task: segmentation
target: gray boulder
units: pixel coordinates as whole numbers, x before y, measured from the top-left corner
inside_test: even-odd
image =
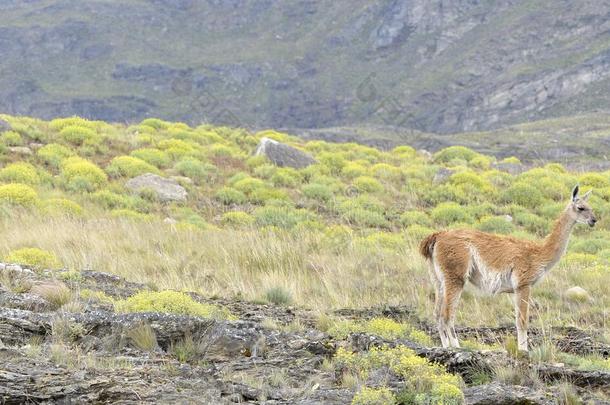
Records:
[[[160,201],[164,202],[175,201],[186,201],[187,195],[188,195],[186,189],[179,184],[175,180],[162,177],[158,175],[150,173],[147,173],[131,179],[125,185],[128,189],[134,192],[140,192],[144,190],[153,190],[156,194]]]
[[[281,143],[272,139],[264,137],[260,141],[255,152],[256,156],[262,155],[265,156],[274,164],[281,167],[303,168],[315,163],[317,162],[313,157],[306,153],[293,147]]]
[[[0,133],[11,130],[12,128],[10,124],[6,121],[2,119],[0,119]]]

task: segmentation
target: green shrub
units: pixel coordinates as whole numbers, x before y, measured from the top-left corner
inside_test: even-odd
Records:
[[[106,169],[106,172],[113,177],[125,177],[132,178],[147,173],[160,174],[159,170],[154,166],[138,158],[131,156],[120,156],[113,159]]]
[[[529,232],[540,236],[546,234],[548,231],[548,227],[549,223],[545,220],[536,215],[529,212],[516,212],[513,216],[515,223],[523,227]]]
[[[581,188],[584,187],[601,188],[610,186],[610,176],[605,176],[600,173],[585,173],[579,177],[579,181]]]
[[[158,148],[165,151],[168,155],[174,159],[178,159],[193,153],[197,151],[194,146],[182,140],[171,138],[173,139],[164,139],[158,143]]]
[[[171,124],[167,122],[156,118],[148,118],[143,120],[140,124],[140,125],[147,126],[153,128],[157,130],[162,130],[167,129],[170,125]]]
[[[402,177],[402,173],[400,169],[394,166],[390,165],[386,163],[379,163],[372,166],[371,171],[374,177],[384,180],[389,181],[398,181]]]
[[[434,161],[438,163],[448,163],[457,159],[462,160],[468,162],[479,154],[470,149],[463,146],[452,146],[441,150],[434,155]]]
[[[96,122],[89,121],[83,118],[74,116],[74,117],[61,118],[53,119],[49,124],[50,128],[54,131],[59,132],[65,128],[71,126],[75,126],[87,128],[93,130],[96,128]]]
[[[102,137],[93,130],[84,126],[76,125],[72,125],[64,127],[59,134],[62,139],[67,142],[71,144],[79,146],[82,145],[96,145],[101,143]]]
[[[383,190],[383,185],[377,180],[371,177],[367,176],[361,176],[356,178],[353,182],[354,187],[360,192],[365,193],[374,193]]]
[[[247,199],[246,195],[242,192],[231,187],[224,187],[220,189],[215,193],[215,198],[219,201],[226,205],[239,204],[243,204]]]
[[[0,180],[9,183],[19,183],[31,185],[36,185],[40,183],[40,178],[35,167],[29,163],[23,162],[18,162],[16,163],[12,163],[0,170]]]
[[[288,201],[289,199],[288,195],[284,191],[268,187],[264,187],[255,189],[250,193],[248,197],[248,201],[254,204],[262,205],[269,201],[274,200],[283,200]]]
[[[232,185],[235,189],[247,195],[253,192],[254,190],[266,187],[265,182],[259,179],[254,178],[250,177],[247,177],[237,181]]]
[[[321,202],[327,202],[331,200],[333,196],[332,190],[327,186],[323,184],[313,183],[302,186],[301,190],[305,196],[311,199]]]
[[[8,146],[19,146],[23,144],[23,141],[21,136],[18,132],[12,131],[5,131],[0,137],[0,142],[5,145]]]
[[[295,169],[289,168],[279,168],[270,178],[272,184],[276,187],[283,187],[294,188],[301,183],[301,179],[299,173]]]
[[[487,216],[482,218],[476,227],[480,230],[486,232],[501,234],[508,234],[515,230],[514,225],[505,218],[500,216]]]
[[[464,207],[456,203],[450,202],[446,202],[440,204],[431,211],[431,216],[434,221],[439,224],[444,225],[449,225],[453,223],[472,223],[473,219],[468,212]]]
[[[289,305],[292,301],[292,297],[289,291],[281,287],[275,287],[268,289],[265,293],[265,299],[269,302],[276,305]]]
[[[384,228],[389,226],[389,223],[383,214],[365,208],[355,207],[347,210],[342,213],[343,217],[348,223],[359,226],[377,228]]]
[[[365,175],[367,172],[367,168],[361,164],[352,162],[350,162],[343,167],[341,171],[341,175],[347,178],[352,179]]]
[[[378,369],[388,368],[394,373],[401,377],[405,385],[405,392],[409,394],[408,399],[401,395],[401,401],[408,400],[415,404],[431,404],[458,405],[464,403],[464,396],[461,390],[462,382],[459,377],[448,373],[443,366],[429,362],[427,359],[417,356],[414,351],[403,346],[391,347],[374,348],[358,353],[352,353],[342,348],[338,349],[335,355],[335,363],[337,368],[366,378],[369,373]]]
[[[175,170],[182,175],[188,177],[197,182],[203,181],[207,177],[208,173],[204,164],[198,160],[194,158],[184,158],[174,166]]]
[[[24,206],[31,206],[37,203],[38,199],[38,195],[34,189],[27,185],[15,183],[10,183],[12,184],[0,185],[0,203],[6,203]]]
[[[75,202],[67,199],[61,198],[55,198],[44,201],[44,210],[46,214],[53,215],[80,216],[83,214],[83,210],[81,206]]]
[[[415,149],[413,147],[405,145],[400,146],[396,147],[390,152],[394,155],[396,155],[402,158],[411,158],[415,157],[417,153]]]
[[[65,186],[68,190],[83,192],[84,191],[90,192],[100,188],[107,183],[107,176],[105,172],[93,163],[79,157],[71,157],[63,160],[61,167],[61,177],[64,182]]]
[[[35,267],[35,268],[50,269],[61,267],[61,263],[55,255],[54,253],[37,248],[22,248],[10,252],[3,260],[8,263],[13,263]]]
[[[311,214],[304,210],[297,210],[289,207],[281,206],[266,206],[258,208],[254,211],[254,215],[257,225],[262,227],[267,226],[271,226],[279,228],[289,229],[294,227],[299,223],[311,219]]]
[[[352,400],[351,405],[394,405],[398,403],[392,392],[389,388],[385,387],[375,388],[363,387],[359,392],[355,394]]]
[[[182,292],[168,290],[159,292],[149,291],[142,291],[124,300],[119,301],[115,301],[115,306],[119,312],[152,312],[169,313],[196,316],[205,318],[224,319],[231,319],[232,315],[225,309],[209,304],[205,304],[197,302],[190,296]]]
[[[320,163],[329,169],[331,173],[335,174],[339,174],[347,163],[343,156],[335,153],[327,152],[323,152],[318,155],[318,159]]]
[[[544,197],[537,187],[526,183],[519,182],[514,184],[504,191],[501,196],[501,200],[505,203],[510,204],[515,204],[529,208],[535,208],[544,203]]]
[[[63,160],[74,155],[74,152],[70,149],[64,146],[59,144],[52,143],[44,146],[40,148],[37,152],[38,157],[46,164],[50,166],[55,168],[59,168]]]
[[[432,222],[430,218],[424,212],[420,211],[408,211],[401,214],[400,219],[400,223],[405,227],[416,224],[424,226],[431,226]]]
[[[226,226],[233,227],[244,227],[251,226],[255,222],[255,218],[251,215],[245,212],[241,211],[233,211],[222,214],[221,223]]]
[[[168,154],[165,152],[155,148],[142,148],[133,151],[129,154],[132,156],[142,160],[158,168],[166,167],[170,162],[171,160]]]

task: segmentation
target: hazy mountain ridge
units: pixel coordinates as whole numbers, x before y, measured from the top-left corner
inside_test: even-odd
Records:
[[[433,2],[398,0],[314,1],[280,2],[267,0],[245,1],[148,1],[34,1],[5,3],[0,9],[0,110],[7,113],[50,117],[73,114],[111,121],[134,121],[151,115],[194,123],[205,121],[257,128],[266,127],[318,128],[365,124],[399,126],[440,133],[493,129],[530,120],[610,109],[610,6],[598,2],[500,1],[491,6],[477,1]]]

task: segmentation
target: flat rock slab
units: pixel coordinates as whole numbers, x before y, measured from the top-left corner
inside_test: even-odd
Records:
[[[136,192],[140,192],[147,189],[153,190],[161,202],[178,201],[186,201],[188,194],[185,188],[180,185],[176,180],[165,178],[155,174],[147,173],[128,180],[125,186],[130,190]]]
[[[263,137],[260,141],[255,152],[256,157],[260,155],[265,156],[274,164],[281,167],[290,167],[298,169],[303,168],[316,163],[316,160],[309,154],[300,150],[269,138]]]

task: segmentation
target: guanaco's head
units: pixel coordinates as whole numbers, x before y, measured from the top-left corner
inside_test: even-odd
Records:
[[[582,196],[579,196],[579,187],[577,184],[572,191],[572,200],[570,204],[570,214],[573,219],[578,223],[587,224],[591,227],[593,227],[597,221],[592,209],[588,203],[588,199],[592,191],[590,190]]]

